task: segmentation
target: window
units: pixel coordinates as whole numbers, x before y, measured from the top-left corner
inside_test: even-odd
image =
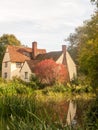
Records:
[[[28,57],[30,57],[30,53],[26,52],[24,52],[22,53]]]
[[[8,62],[5,62],[5,67],[9,66],[8,65]]]
[[[28,79],[28,72],[25,72],[25,79]]]
[[[20,62],[16,62],[16,68],[20,68],[21,67],[21,63]]]
[[[4,78],[7,78],[7,72],[4,73]]]

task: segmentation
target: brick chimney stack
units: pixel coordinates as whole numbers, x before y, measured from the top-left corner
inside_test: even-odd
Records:
[[[62,50],[66,55],[66,45],[62,45]]]
[[[32,43],[32,54],[33,52],[32,56],[33,54],[33,59],[35,59],[37,55],[37,42],[35,41],[33,42]]]

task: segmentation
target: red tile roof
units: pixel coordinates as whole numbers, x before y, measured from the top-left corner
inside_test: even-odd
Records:
[[[37,50],[39,54],[36,56],[35,60],[32,60],[32,48],[23,47],[19,46],[16,46],[8,45],[8,50],[10,57],[10,61],[13,62],[25,62],[27,60],[29,65],[32,66],[30,65],[37,62],[35,61],[41,61],[47,59],[53,59],[55,61],[62,55],[63,51],[57,51],[45,53],[47,51],[44,49],[37,49]],[[29,60],[31,61],[28,61]]]
[[[30,55],[32,51],[32,49],[30,48],[22,47],[18,46],[20,47],[16,46],[13,46],[9,45],[8,48],[8,50],[11,62],[24,62],[26,60],[30,60],[31,58],[30,59]],[[28,56],[27,57],[27,55],[28,55]]]
[[[23,47],[19,46],[16,46],[8,45],[8,50],[10,57],[11,62],[25,62],[26,60],[30,60],[30,62],[29,61],[29,65],[30,63],[31,62],[33,61],[34,63],[34,60],[31,60],[32,58],[32,48]],[[63,52],[61,51],[57,51],[46,53],[44,52],[46,52],[45,49],[37,49],[39,53],[41,52],[41,54],[39,54],[36,56],[35,60],[39,61],[47,59],[53,59],[55,61],[60,57]]]

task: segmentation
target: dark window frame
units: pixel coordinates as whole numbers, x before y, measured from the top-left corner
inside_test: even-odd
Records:
[[[4,73],[4,78],[6,79],[8,76],[7,72]]]
[[[21,66],[21,62],[16,62],[16,68],[20,68]]]
[[[28,79],[28,72],[25,72],[25,79]]]
[[[5,62],[5,68],[9,67],[8,66],[8,62]]]

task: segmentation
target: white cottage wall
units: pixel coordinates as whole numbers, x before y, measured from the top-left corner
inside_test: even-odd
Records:
[[[72,59],[68,52],[66,52],[66,57],[67,63],[69,74],[70,80],[73,80],[74,77],[77,77],[77,74],[76,65]]]
[[[5,79],[10,79],[11,72],[10,69],[11,71],[11,66],[10,57],[8,51],[8,50],[7,48],[3,59],[2,66],[2,78],[5,78],[4,74],[5,75],[6,72],[7,74],[7,78]],[[7,66],[4,65],[7,63]]]
[[[20,72],[20,76],[23,81],[29,82],[30,81],[30,77],[32,73],[27,63],[28,62],[25,62]],[[28,74],[28,78],[25,78],[25,72],[29,73]]]
[[[63,58],[64,54],[62,54],[56,62],[56,63],[61,64],[62,64],[63,60]]]
[[[16,76],[19,77],[20,77],[20,68],[17,68],[16,66],[16,62],[12,62],[11,65],[11,79]]]

